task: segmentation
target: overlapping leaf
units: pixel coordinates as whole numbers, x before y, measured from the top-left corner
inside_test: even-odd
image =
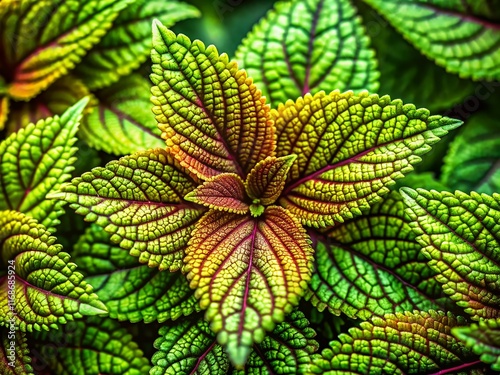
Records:
[[[482,318],[500,317],[500,266],[499,240],[500,232],[498,221],[500,214],[500,196],[496,194],[490,196],[473,192],[469,195],[458,191],[454,194],[449,192],[428,191],[421,189],[417,191],[403,187],[405,201],[409,208],[407,212],[412,220],[410,225],[416,234],[424,255],[430,259],[428,264],[439,274],[435,277],[442,285],[445,292],[475,320]]]
[[[449,71],[458,74],[464,78],[482,79],[489,80],[500,79],[500,28],[499,24],[490,20],[491,14],[485,2],[465,2],[449,0],[408,0],[404,2],[393,0],[364,0],[379,12],[411,43],[424,54]],[[499,8],[497,3],[492,8]]]
[[[253,29],[240,46],[236,53],[236,58],[247,71],[275,107],[289,99],[293,100],[310,92],[314,94],[319,91],[337,89],[344,91],[349,89],[357,91],[365,89],[372,91],[377,91],[379,74],[374,52],[369,48],[369,40],[353,5],[350,0],[314,0],[300,1],[279,1],[273,10]]]
[[[111,240],[130,252],[134,256],[138,256],[141,263],[147,263],[151,267],[157,267],[161,270],[168,269],[175,271],[181,267],[185,248],[195,224],[202,214],[203,210],[183,200],[183,197],[195,187],[197,182],[162,149],[156,149],[137,153],[109,163],[104,167],[98,167],[76,179],[62,188],[63,192],[54,194],[53,197],[66,200],[80,214],[84,215],[87,221],[95,222],[112,235]]]
[[[489,194],[500,192],[500,147],[498,147],[500,140],[500,121],[489,114],[478,114],[471,118],[467,125],[459,134],[452,143],[446,156],[441,179],[443,183],[449,186],[451,190],[461,190],[466,192],[473,191]]]
[[[471,326],[457,327],[452,330],[454,336],[463,341],[468,348],[472,350],[475,354],[480,355],[481,360],[487,364],[491,364],[491,368],[496,371],[500,371],[500,319],[495,319],[483,320],[476,324],[472,324]]]
[[[83,122],[80,133],[91,146],[101,150],[119,155],[131,154],[137,151],[166,146],[161,137],[161,132],[158,128],[150,108],[150,85],[144,78],[137,74],[131,74],[109,87],[95,93],[98,102],[97,107]]]
[[[370,322],[362,322],[359,328],[349,328],[349,334],[341,334],[338,341],[331,342],[331,348],[323,350],[322,357],[315,357],[310,373],[335,375],[346,374],[419,374],[430,373],[441,374],[452,373],[478,364],[473,355],[451,335],[451,328],[465,323],[464,319],[455,317],[449,313],[431,311],[430,312],[398,313],[394,315],[390,314],[384,318],[376,317]]]
[[[435,309],[441,306],[435,299],[441,295],[441,286],[435,279],[435,274],[427,264],[426,258],[420,253],[421,247],[417,241],[404,214],[404,206],[401,196],[396,192],[392,192],[365,214],[335,226],[324,233],[325,237],[317,239],[316,252],[316,270],[312,277],[306,297],[321,311],[326,307],[335,314],[343,313],[352,318],[368,319],[375,315],[382,316],[388,313]]]
[[[185,269],[190,286],[197,289],[196,294],[203,309],[207,309],[206,316],[214,332],[218,333],[218,342],[225,346],[232,362],[237,366],[243,366],[247,360],[252,344],[263,341],[266,331],[272,330],[297,303],[310,277],[312,257],[312,251],[303,229],[294,217],[281,207],[271,206],[258,218],[218,211],[209,211],[198,223],[186,250]]]
[[[55,225],[60,221],[56,218],[62,214],[61,203],[45,199],[48,193],[56,191],[64,181],[70,177],[70,173],[73,169],[74,155],[76,148],[72,147],[76,140],[75,136],[82,112],[87,103],[87,99],[82,99],[60,117],[56,116],[39,121],[36,125],[32,124],[12,135],[0,144],[0,210],[11,209],[23,212],[35,218],[42,224],[48,227]]]
[[[207,47],[199,40],[192,42],[184,35],[176,35],[158,22],[153,25],[152,73],[151,78],[154,84],[152,91],[153,109],[169,150],[182,165],[203,178],[207,179],[222,172],[237,173],[243,180],[249,171],[261,160],[274,154],[275,141],[268,107],[260,92],[243,70],[238,70],[236,62],[230,62],[226,54],[219,55],[214,45]]]
[[[150,368],[148,359],[144,357],[136,342],[132,341],[132,336],[114,320],[93,317],[73,322],[56,331],[38,332],[34,335],[35,342],[34,349],[40,362],[37,366],[51,374],[70,375],[98,375],[102,374],[113,375],[146,375]]]
[[[70,256],[62,251],[61,247],[44,227],[35,220],[15,211],[1,211],[0,216],[0,231],[1,261],[2,269],[7,269],[7,264],[15,269],[15,280],[4,274],[0,279],[0,325],[12,324],[10,319],[14,310],[13,318],[15,326],[23,331],[27,331],[54,328],[56,323],[63,324],[75,318],[79,318],[83,315],[94,315],[106,313],[105,307],[93,292],[92,287],[83,280],[83,275],[76,271],[76,265],[70,261]]]
[[[0,327],[0,373],[4,375],[28,375],[33,374],[33,369],[31,365],[31,359],[29,355],[29,350],[27,345],[26,334],[14,328],[10,329],[8,325],[7,327]]]
[[[9,84],[8,92],[13,98],[26,100],[31,98],[46,88],[55,80],[65,74],[75,66],[92,46],[96,44],[109,28],[121,9],[128,4],[130,0],[75,1],[69,2],[62,0],[24,0],[8,2],[0,13],[0,37],[3,48],[3,59],[0,71]]]
[[[411,104],[404,105],[400,100],[392,100],[387,96],[370,95],[366,92],[356,95],[351,92],[341,93],[335,91],[329,94],[320,93],[299,98],[295,103],[290,101],[272,113],[276,120],[277,134],[277,157],[293,154],[299,155],[289,172],[287,185],[279,201],[281,205],[289,210],[301,220],[303,224],[318,227],[326,226],[352,218],[389,191],[388,187],[397,179],[413,169],[412,165],[420,161],[420,156],[430,150],[431,146],[450,130],[460,125],[460,121],[439,116],[430,116],[426,109],[417,109]]]
[[[154,321],[162,322],[168,319],[175,319],[199,310],[197,301],[183,274],[160,271],[141,264],[124,250],[110,243],[108,234],[98,226],[92,225],[79,240],[72,255],[75,262],[86,276],[85,280],[93,286],[95,292],[108,309],[110,317],[120,320],[128,320],[132,322],[143,321],[147,323]]]
[[[158,19],[169,27],[178,21],[185,19],[199,16],[199,11],[192,6],[178,1],[148,0],[136,0],[122,11],[113,23],[113,27],[102,39],[82,60],[75,70],[75,74],[82,78],[86,85],[92,90],[100,89],[118,81],[121,76],[125,77],[144,62],[150,53],[151,49],[151,24],[154,19]],[[140,94],[148,93],[149,89]]]

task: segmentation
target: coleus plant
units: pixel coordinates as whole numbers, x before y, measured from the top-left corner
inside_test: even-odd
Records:
[[[61,187],[72,167],[76,129],[85,101],[80,102],[60,116],[36,123],[10,137],[0,145],[2,208],[2,263],[15,261],[19,308],[15,371],[8,365],[7,350],[2,351],[1,372],[97,374],[144,374],[151,366],[130,335],[134,327],[122,327],[114,320],[161,324],[150,374],[181,373],[405,373],[484,373],[498,369],[498,329],[499,197],[495,192],[495,143],[487,136],[494,125],[461,133],[451,147],[441,181],[422,176],[402,185],[446,190],[457,180],[464,191],[475,189],[488,194],[402,189],[402,195],[388,188],[411,169],[436,141],[462,122],[367,92],[378,89],[377,63],[353,6],[345,0],[279,2],[242,44],[235,55],[247,72],[215,48],[171,32],[157,21],[153,27],[153,110],[165,147],[144,150],[94,169]],[[73,246],[72,258],[86,276],[86,280],[50,234],[58,222],[63,200],[93,223]],[[414,15],[419,8],[430,19],[443,16],[437,6],[414,0],[405,10]],[[307,304],[295,309],[302,295],[320,311],[324,331],[314,332],[306,319],[315,320]],[[480,140],[491,157],[483,161],[480,153],[459,153],[471,135]],[[145,85],[128,77],[115,99],[132,98]],[[486,176],[475,179],[458,167],[479,160]],[[490,64],[479,59],[472,72],[479,78],[490,78]],[[2,318],[2,348],[9,348],[9,324]],[[339,336],[332,312],[351,324]],[[8,273],[1,275],[3,295],[8,296]],[[463,1],[450,13],[444,16],[459,18]],[[382,13],[395,11],[367,0]],[[321,354],[315,353],[327,340],[333,340]],[[8,317],[8,297],[0,308]],[[473,7],[481,16],[487,7]],[[105,140],[108,133],[96,130]]]

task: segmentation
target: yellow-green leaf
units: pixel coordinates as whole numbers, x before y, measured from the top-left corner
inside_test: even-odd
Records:
[[[14,327],[10,328],[8,324],[7,327],[0,327],[0,373],[3,375],[29,375],[34,374],[27,342],[26,334]]]
[[[214,332],[218,333],[218,342],[225,346],[231,360],[237,366],[243,366],[249,356],[252,345],[260,342],[264,339],[266,331],[271,331],[298,302],[310,278],[312,262],[312,250],[304,230],[296,219],[281,207],[269,206],[260,218],[217,211],[209,211],[197,224],[186,252],[185,268],[191,287],[196,288],[196,295],[200,300],[200,307],[207,309],[206,316]]]
[[[224,172],[237,174],[243,179],[258,162],[269,156],[273,156],[275,147],[274,130],[267,105],[260,92],[243,70],[238,69],[236,62],[230,61],[226,54],[219,55],[214,45],[207,47],[199,40],[192,41],[182,34],[176,35],[157,21],[153,27],[152,73],[151,78],[155,86],[152,89],[153,110],[169,150],[183,166],[205,179]]]

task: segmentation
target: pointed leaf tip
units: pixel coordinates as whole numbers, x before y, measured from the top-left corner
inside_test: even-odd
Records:
[[[97,300],[95,300],[91,306],[91,304],[83,303],[80,304],[79,311],[82,315],[89,316],[96,316],[94,315],[104,316],[108,315],[108,310],[105,305],[101,301]]]

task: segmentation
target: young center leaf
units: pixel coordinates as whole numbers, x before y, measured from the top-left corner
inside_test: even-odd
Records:
[[[161,149],[155,149],[134,154],[109,163],[104,167],[95,168],[62,187],[62,191],[51,195],[55,198],[62,199],[70,203],[77,213],[84,215],[86,221],[95,222],[111,234],[111,241],[117,243],[123,248],[129,250],[131,255],[139,257],[140,263],[146,263],[151,267],[157,267],[161,270],[169,269],[175,271],[181,268],[184,251],[195,223],[203,215],[204,209],[183,200],[184,196],[195,188],[197,181],[167,153]]]
[[[331,341],[331,348],[324,350],[320,356],[314,358],[310,373],[327,375],[348,374],[384,374],[407,375],[461,373],[460,371],[480,364],[471,352],[451,335],[451,328],[465,323],[464,318],[456,317],[449,313],[431,311],[423,312],[388,314],[384,318],[378,317],[373,318],[371,322],[362,322],[359,328],[350,328],[348,334],[344,333],[339,336],[339,341]]]
[[[50,85],[55,80],[74,68],[88,50],[95,45],[112,25],[113,20],[117,17],[119,13],[132,0],[93,0],[89,1],[81,0],[70,2],[62,0],[25,0],[8,2],[0,8],[0,36],[3,41],[4,54],[1,68],[1,72],[8,84],[8,94],[15,99],[27,100],[35,96]]]
[[[475,320],[500,317],[500,283],[498,275],[500,274],[500,254],[497,250],[500,246],[500,234],[498,222],[500,215],[500,195],[496,194],[490,196],[473,192],[469,195],[459,191],[455,193],[430,191],[418,189],[401,188],[407,207],[407,212],[411,220],[411,225],[422,248],[423,254],[430,260],[428,264],[439,274],[435,277],[442,285],[444,291]]]
[[[200,300],[200,306],[207,311],[205,317],[211,324],[212,330],[218,334],[218,342],[225,347],[233,364],[240,367],[245,364],[253,344],[261,342],[265,336],[265,331],[271,331],[299,301],[311,273],[312,251],[304,230],[296,219],[289,213],[280,207],[270,205],[259,218],[213,210],[208,212],[197,224],[186,252],[185,269],[191,287],[196,288],[196,295]]]
[[[289,101],[271,112],[276,122],[278,157],[296,154],[297,159],[288,173],[288,180],[279,202],[306,225],[317,227],[325,227],[351,218],[378,201],[381,196],[389,192],[388,186],[412,170],[412,165],[420,161],[420,156],[430,150],[432,145],[450,130],[460,125],[461,121],[439,116],[430,116],[427,109],[418,109],[412,104],[404,104],[399,100],[392,100],[387,96],[370,95],[366,92],[356,95],[351,92],[342,93],[334,91],[329,94],[321,92],[313,96],[308,94],[295,102]]]
[[[23,332],[14,328],[11,330],[8,324],[6,327],[0,327],[0,373],[4,375],[30,375],[34,374],[31,364],[31,359],[26,337],[26,333]]]
[[[390,313],[418,310],[426,311],[432,309],[443,308],[442,301],[438,301],[442,293],[441,287],[435,278],[436,273],[427,265],[427,258],[420,252],[421,246],[417,241],[404,212],[405,207],[400,194],[393,191],[366,213],[325,230],[321,236],[317,236],[315,250],[316,266],[306,296],[321,311],[326,308],[336,315],[343,313],[352,318],[369,319],[375,315],[380,316]]]
[[[303,1],[278,1],[274,8],[254,28],[239,47],[236,53],[236,58],[246,70],[274,106],[285,102],[289,99],[293,100],[310,92],[313,94],[321,90],[329,91],[335,88],[341,91],[352,90],[356,91],[365,90],[376,91],[378,87],[378,77],[377,64],[374,51],[369,48],[369,40],[353,5],[350,0],[311,0]]]
[[[500,80],[500,66],[498,62],[500,55],[500,28],[498,24],[490,20],[492,9],[498,9],[498,4],[489,6],[488,1],[474,1],[410,0],[403,2],[396,0],[364,0],[381,14],[411,43],[424,54],[448,71],[458,74],[463,78],[472,78],[476,80]]]
[[[85,281],[92,285],[101,302],[105,304],[111,318],[133,322],[143,321],[147,323],[155,321],[162,322],[168,319],[176,319],[199,310],[198,302],[186,279],[182,274],[159,270],[140,263],[126,251],[111,243],[109,234],[97,225],[92,225],[79,240],[76,244],[72,255],[74,261],[86,276]]]
[[[52,227],[59,222],[58,218],[63,212],[61,202],[45,199],[48,194],[59,189],[62,183],[70,177],[70,173],[73,169],[72,163],[76,160],[73,156],[77,149],[73,145],[76,140],[75,136],[82,112],[88,101],[87,99],[82,99],[66,111],[63,115],[41,120],[36,124],[31,124],[0,143],[0,210],[17,210],[31,216],[47,227]]]
[[[236,173],[244,180],[247,173],[261,160],[274,155],[275,142],[269,108],[265,103],[265,99],[243,70],[238,70],[237,64],[229,59],[226,54],[219,55],[214,45],[207,47],[199,40],[192,42],[184,35],[176,35],[157,21],[153,25],[152,75],[151,79],[155,85],[152,89],[153,110],[169,150],[182,165],[200,177],[206,179],[220,173]]]
[[[92,287],[83,280],[83,275],[76,271],[76,265],[70,261],[69,254],[62,252],[62,246],[55,243],[55,239],[50,234],[43,225],[19,212],[13,211],[0,211],[0,242],[2,255],[0,262],[2,269],[8,269],[13,271],[14,279],[7,274],[0,277],[0,325],[11,324],[10,317],[14,320],[15,327],[23,331],[30,331],[44,329],[55,328],[57,323],[63,324],[76,318],[80,318],[84,315],[107,314],[106,308],[93,292]],[[8,294],[13,286],[14,296]]]

